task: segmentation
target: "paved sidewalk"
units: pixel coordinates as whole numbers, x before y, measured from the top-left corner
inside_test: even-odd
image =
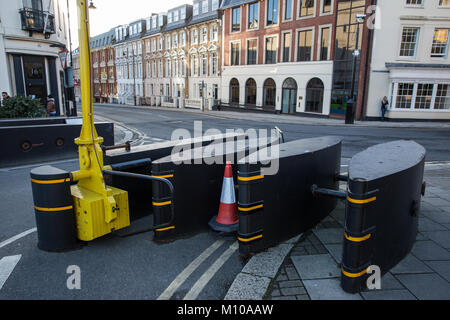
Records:
[[[450,164],[427,164],[425,170],[425,180],[427,184],[426,194],[422,201],[419,217],[419,231],[416,242],[411,253],[381,279],[382,290],[367,290],[359,294],[349,294],[344,292],[340,286],[340,264],[342,255],[343,225],[345,210],[344,203],[340,202],[337,208],[315,228],[295,239],[251,258],[249,263],[254,265],[260,255],[267,255],[273,252],[272,256],[282,255],[283,248],[286,252],[286,245],[291,244],[289,252],[276,262],[277,272],[263,280],[262,271],[257,274],[250,272],[244,268],[231,287],[225,299],[309,300],[424,300],[431,299],[446,300],[450,299]],[[245,281],[245,279],[255,279],[260,281]]]
[[[111,104],[101,104],[102,106],[121,107],[125,107],[141,109],[167,111],[178,112],[182,112],[206,115],[219,118],[230,119],[256,121],[264,121],[282,123],[313,125],[336,126],[349,126],[342,120],[337,119],[299,116],[291,115],[277,114],[266,112],[254,112],[236,109],[236,111],[202,111],[198,109],[184,108],[183,109],[166,107],[142,106],[138,106]],[[361,127],[400,128],[398,127],[411,128],[450,128],[450,122],[445,122],[415,121],[407,122],[355,121],[355,124],[350,126]]]

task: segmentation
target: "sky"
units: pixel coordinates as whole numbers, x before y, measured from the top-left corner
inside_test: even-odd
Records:
[[[89,10],[90,18],[90,31],[91,37],[108,31],[112,28],[121,24],[126,24],[139,19],[149,17],[153,13],[167,12],[170,9],[183,4],[192,4],[192,0],[92,0],[97,9],[93,10]],[[72,51],[78,47],[78,22],[76,0],[69,0],[70,23],[72,43]]]

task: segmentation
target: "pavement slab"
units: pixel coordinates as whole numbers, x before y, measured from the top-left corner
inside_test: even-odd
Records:
[[[435,242],[444,248],[449,249],[450,249],[450,231],[448,230],[446,231],[442,231],[424,232],[424,233],[427,237]]]
[[[267,277],[260,277],[253,275],[240,272],[235,279],[223,300],[260,300],[264,296],[271,281],[271,279]]]
[[[306,289],[308,293],[312,300],[362,300],[362,299],[360,294],[350,294],[343,291],[340,285],[340,279],[336,278],[326,279],[307,280],[303,281]]]
[[[446,228],[440,224],[433,221],[428,218],[424,217],[418,219],[418,229],[420,232],[433,231],[437,231],[446,230]]]
[[[374,291],[362,292],[361,294],[365,300],[416,300],[418,299],[407,290],[372,290]]]
[[[433,272],[428,266],[413,255],[409,254],[393,268],[391,269],[391,273],[394,274],[403,274],[422,273],[426,273]]]
[[[438,274],[432,273],[434,274],[418,274],[398,275],[397,277],[402,284],[413,294],[420,300],[450,300],[450,284],[444,279],[437,275]]]
[[[426,264],[435,271],[442,277],[448,281],[450,282],[450,261],[427,261]]]
[[[330,254],[321,254],[319,255],[291,256],[291,259],[294,265],[302,280],[320,279],[329,278],[339,277],[341,273],[339,268],[334,260]]]
[[[423,260],[450,260],[450,252],[447,250],[441,247],[434,242],[430,240],[426,241],[417,241],[413,247],[412,252],[418,259]]]
[[[318,237],[323,244],[339,244],[343,243],[344,233],[344,229],[342,228],[323,228],[321,229],[315,229],[313,230],[314,234]]]

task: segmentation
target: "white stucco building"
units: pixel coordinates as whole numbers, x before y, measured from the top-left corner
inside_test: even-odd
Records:
[[[45,105],[47,95],[51,94],[55,99],[57,107],[57,114],[61,115],[65,113],[64,100],[64,70],[57,53],[68,47],[68,33],[66,1],[44,0],[11,0],[0,2],[0,92],[6,91],[10,96],[23,95],[40,98]]]
[[[450,120],[450,66],[449,43],[450,19],[450,0],[378,0],[377,16],[379,28],[374,31],[366,116],[370,118],[380,117],[381,100],[384,96],[388,97],[390,105],[386,116],[391,119],[417,119]]]

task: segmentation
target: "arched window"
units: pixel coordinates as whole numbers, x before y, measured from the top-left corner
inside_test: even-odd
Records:
[[[264,95],[263,99],[264,103],[263,104],[264,106],[275,107],[276,101],[275,103],[276,91],[276,85],[275,81],[271,78],[269,78],[265,80],[264,85]]]
[[[322,113],[323,107],[323,102],[324,86],[322,81],[318,78],[313,78],[307,83],[306,94],[306,100],[305,111],[308,112]]]
[[[257,87],[256,82],[253,78],[249,78],[246,83],[246,98],[245,103],[248,104],[255,105],[256,103],[256,99]]]
[[[292,114],[296,112],[297,88],[297,84],[295,80],[291,78],[287,78],[283,83],[282,88],[282,113]]]
[[[233,78],[230,82],[230,89],[231,103],[235,104],[239,104],[240,87],[239,82],[236,78]]]

